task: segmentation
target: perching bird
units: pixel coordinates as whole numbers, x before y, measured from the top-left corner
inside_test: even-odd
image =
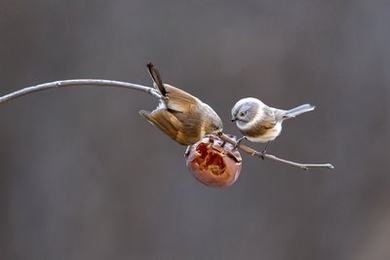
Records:
[[[158,106],[154,111],[150,112],[143,110],[139,112],[144,118],[157,127],[175,141],[183,145],[190,145],[195,143],[201,139],[206,134],[221,132],[223,127],[222,121],[215,111],[211,107],[192,95],[182,90],[169,85],[162,82],[159,72],[153,64],[149,63],[147,66],[149,73],[152,78],[154,87],[160,93],[162,97],[159,102]]]
[[[297,116],[303,113],[311,111],[315,109],[315,106],[309,104],[305,104],[288,110],[279,109],[267,106],[257,98],[249,97],[240,100],[235,104],[231,111],[232,117],[232,121],[235,122],[238,128],[243,135],[243,137],[238,140],[238,143],[245,139],[247,139],[252,142],[268,143],[267,144],[263,152],[264,154],[269,143],[280,135],[282,128],[282,123],[286,120]]]

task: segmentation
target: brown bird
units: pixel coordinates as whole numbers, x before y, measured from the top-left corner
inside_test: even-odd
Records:
[[[144,118],[157,127],[175,141],[183,145],[190,145],[195,143],[201,139],[205,134],[216,133],[222,131],[223,125],[221,119],[211,107],[192,95],[182,90],[167,84],[163,84],[160,74],[156,67],[151,63],[147,64],[148,71],[153,81],[153,85],[162,97],[157,108],[151,112],[142,110],[139,112]]]

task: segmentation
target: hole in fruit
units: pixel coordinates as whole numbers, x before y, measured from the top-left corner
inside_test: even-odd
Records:
[[[203,160],[207,155],[208,151],[207,153],[208,145],[204,143],[200,143],[197,147],[196,150],[200,155],[200,156]]]
[[[209,152],[208,156],[206,157],[205,162],[207,168],[212,174],[217,175],[222,175],[224,172],[226,167],[221,155],[218,154],[214,152]]]

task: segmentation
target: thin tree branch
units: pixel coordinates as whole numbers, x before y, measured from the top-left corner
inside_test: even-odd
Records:
[[[319,164],[307,164],[299,163],[280,158],[270,154],[264,154],[250,147],[243,144],[238,144],[238,146],[237,147],[249,155],[264,159],[268,159],[284,163],[291,166],[300,168],[306,170],[310,168],[323,168],[334,169],[333,165],[329,163]],[[220,133],[220,138],[224,141],[230,143],[234,145],[237,145],[236,141],[225,134],[224,133]]]
[[[22,89],[0,97],[0,104],[23,96],[29,94],[45,90],[59,88],[77,86],[85,86],[108,87],[113,87],[131,89],[145,92],[154,96],[158,98],[161,98],[160,94],[153,88],[136,84],[126,82],[114,81],[110,80],[92,79],[74,79],[70,80],[63,80],[51,82],[33,86],[27,87]]]
[[[5,103],[9,101],[29,94],[46,90],[66,87],[79,86],[113,87],[129,89],[145,92],[153,96],[158,98],[162,98],[160,94],[153,88],[141,85],[126,82],[114,81],[110,80],[92,79],[73,79],[71,80],[63,80],[46,83],[28,87],[22,89],[8,94],[0,97],[0,104]],[[265,158],[276,161],[284,163],[288,165],[296,167],[307,170],[310,168],[324,168],[333,169],[334,167],[331,163],[319,164],[306,164],[298,163],[283,159],[270,154],[264,154],[257,151],[250,147],[243,144],[238,144],[238,148],[250,155],[255,156],[259,158]],[[236,145],[236,141],[225,134],[221,133],[221,139],[234,145]]]

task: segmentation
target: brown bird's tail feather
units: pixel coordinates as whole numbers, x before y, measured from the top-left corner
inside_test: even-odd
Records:
[[[160,74],[156,67],[151,63],[148,63],[147,65],[148,71],[154,83],[154,87],[165,97],[167,93],[162,81]]]

